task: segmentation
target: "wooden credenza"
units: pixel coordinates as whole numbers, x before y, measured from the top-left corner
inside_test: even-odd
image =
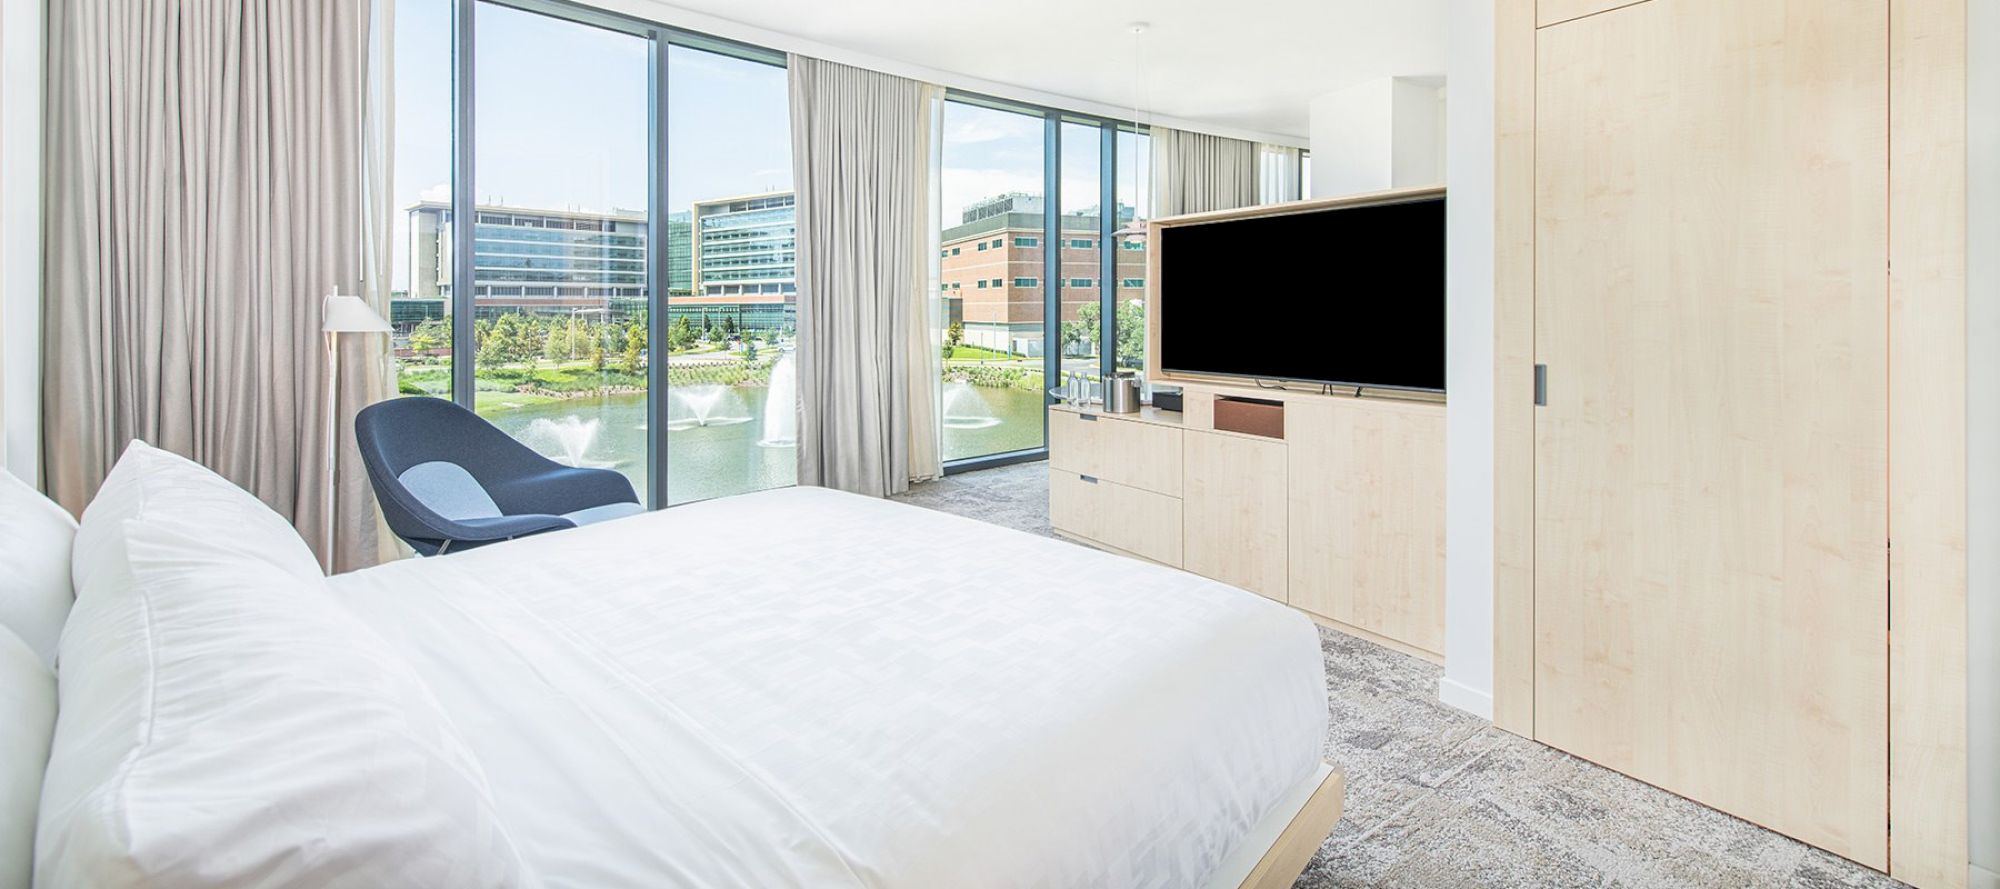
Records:
[[[1442,403],[1189,386],[1185,413],[1146,408],[1135,414],[1109,414],[1065,404],[1050,412],[1050,515],[1056,533],[1088,544],[1196,573],[1290,604],[1328,625],[1435,661],[1443,650],[1444,409]],[[1237,395],[1279,402],[1285,415],[1282,439],[1215,429],[1213,399]]]

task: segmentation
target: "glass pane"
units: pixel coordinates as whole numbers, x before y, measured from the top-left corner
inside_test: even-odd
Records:
[[[1133,233],[1118,238],[1118,282],[1114,297],[1115,311],[1116,365],[1121,369],[1144,370],[1145,347],[1146,240],[1143,234]],[[1117,188],[1121,230],[1144,231],[1140,224],[1151,217],[1150,135],[1120,131],[1117,136]]]
[[[1060,335],[1064,376],[1077,371],[1094,381],[1099,377],[1101,244],[1101,130],[1097,127],[1065,122],[1061,126],[1061,198],[1062,274],[1058,280],[1061,311]]]
[[[550,458],[569,465],[613,468],[628,476],[643,500],[647,498],[647,250],[649,44],[644,38],[487,3],[476,6],[476,219],[473,227],[476,405],[479,414]]]
[[[945,309],[944,375],[941,420],[943,457],[947,462],[1044,446],[1044,289],[1056,282],[1045,281],[1043,118],[948,101],[944,107],[942,156],[941,283]]]
[[[393,197],[398,208],[395,236],[406,249],[394,251],[390,318],[399,393],[452,398],[450,305],[451,269],[450,211],[452,160],[453,3],[449,0],[404,0],[396,6],[395,78],[395,128]]]
[[[797,391],[794,358],[796,324],[795,205],[792,187],[786,71],[779,67],[681,46],[668,49],[668,334],[667,440],[669,504],[673,504],[796,484]]]

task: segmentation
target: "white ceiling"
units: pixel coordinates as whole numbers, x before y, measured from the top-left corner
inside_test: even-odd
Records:
[[[1308,101],[1325,92],[1378,77],[1442,75],[1445,65],[1445,0],[877,0],[667,0],[681,9],[850,51],[1054,95],[1163,116],[1303,139],[1308,132]],[[1145,34],[1135,37],[1125,25],[1136,20],[1151,23]]]

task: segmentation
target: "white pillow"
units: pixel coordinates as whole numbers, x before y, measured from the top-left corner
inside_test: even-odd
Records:
[[[42,798],[36,856],[38,885],[107,887],[493,887],[533,883],[499,820],[483,774],[422,680],[377,636],[326,597],[322,578],[302,579],[236,547],[242,528],[219,534],[205,526],[134,518],[121,523],[122,539],[102,543],[122,556],[129,589],[104,586],[79,598],[62,641],[59,715]],[[191,510],[170,494],[147,506],[169,517]]]
[[[66,511],[11,474],[0,470],[0,625],[10,629],[41,658],[45,666],[53,666],[60,632],[74,598],[71,581],[71,549],[78,525]]]
[[[33,649],[8,629],[0,626],[0,889],[30,889],[37,807],[57,712],[56,676]]]
[[[204,537],[209,545],[274,565],[303,580],[323,577],[316,558],[289,522],[257,498],[199,464],[136,439],[130,443],[85,510],[76,535],[71,571],[76,597],[80,600],[99,590],[119,590],[131,582],[121,550],[124,537],[122,526],[127,519],[161,520]]]

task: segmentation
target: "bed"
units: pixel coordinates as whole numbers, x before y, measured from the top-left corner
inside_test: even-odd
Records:
[[[1278,604],[1192,575],[915,507],[819,489],[795,488],[711,501],[433,559],[403,561],[326,580],[326,596],[410,665],[474,759],[521,861],[542,886],[1289,886],[1338,819],[1342,779],[1321,760],[1327,724],[1321,651],[1311,622]]]

